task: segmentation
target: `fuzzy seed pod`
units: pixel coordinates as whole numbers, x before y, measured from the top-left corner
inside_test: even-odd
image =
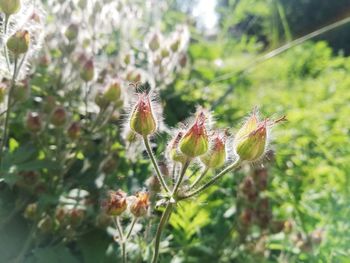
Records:
[[[208,151],[208,147],[209,143],[205,125],[206,120],[206,116],[203,111],[199,111],[196,117],[195,123],[192,126],[185,134],[180,141],[179,145],[181,152],[185,154],[188,157],[192,158],[203,155]]]
[[[21,4],[20,0],[0,0],[0,10],[8,16],[16,13],[20,10],[21,6]]]
[[[150,203],[149,202],[149,193],[147,192],[138,192],[130,205],[130,212],[136,217],[142,217],[146,215],[148,211]]]
[[[157,125],[155,117],[153,111],[150,99],[148,94],[144,93],[140,94],[139,93],[139,97],[138,101],[134,107],[130,118],[130,128],[134,131],[142,136],[147,136],[152,134],[156,131],[157,127]]]
[[[19,31],[18,31],[10,37],[7,41],[7,47],[16,57],[22,54],[27,52],[29,48],[30,40],[30,35],[28,31],[26,30],[21,30]]]
[[[127,206],[127,196],[125,192],[119,189],[118,191],[110,191],[108,194],[108,199],[104,202],[103,206],[106,213],[107,214],[113,216],[119,216],[126,210]]]

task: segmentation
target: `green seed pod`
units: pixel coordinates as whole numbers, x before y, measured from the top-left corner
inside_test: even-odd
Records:
[[[3,13],[4,13],[8,16],[16,13],[20,10],[21,4],[20,0],[0,0],[0,8]]]
[[[131,115],[130,122],[130,128],[137,133],[143,136],[151,135],[152,134],[156,131],[157,127],[157,125],[155,117],[153,113],[153,111],[150,100],[149,95],[148,95],[144,93],[139,95],[139,99],[134,108]]]
[[[30,41],[30,35],[28,31],[26,30],[21,30],[19,31],[18,31],[7,40],[7,48],[16,56],[18,56],[22,54],[27,52],[29,47]]]
[[[208,138],[205,125],[206,117],[203,111],[200,111],[197,115],[195,122],[192,127],[188,130],[181,140],[179,144],[181,152],[185,154],[188,157],[192,158],[203,155],[204,154],[208,151],[208,144],[209,146]]]
[[[115,103],[119,101],[121,96],[121,83],[117,80],[113,80],[106,88],[104,94],[103,93],[103,97],[107,102],[114,103]]]

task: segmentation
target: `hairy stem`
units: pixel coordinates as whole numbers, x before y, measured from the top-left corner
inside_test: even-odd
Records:
[[[198,176],[192,184],[191,183],[190,189],[193,189],[202,179],[207,173],[209,170],[209,169],[207,166],[202,173]]]
[[[241,162],[238,158],[237,160],[222,171],[208,182],[202,186],[197,189],[190,192],[178,198],[178,201],[187,199],[192,197],[202,192],[214,184],[223,176],[229,172],[240,166]]]
[[[152,263],[157,263],[159,254],[159,248],[162,232],[164,228],[166,223],[170,217],[171,214],[173,209],[173,204],[170,202],[169,201],[163,213],[159,224],[157,230],[155,240],[154,248],[154,252],[152,260]]]
[[[181,172],[174,187],[172,194],[172,196],[176,195],[177,192],[181,184],[187,169],[189,167],[191,160],[192,159],[189,159],[183,164]]]
[[[136,217],[134,217],[131,223],[130,227],[126,236],[125,237],[125,242],[128,240],[137,221],[139,219]]]
[[[124,238],[122,226],[121,225],[119,216],[118,216],[114,218],[114,222],[117,229],[119,235],[119,239],[118,241],[121,247],[122,255],[122,262],[125,263],[126,263],[127,258],[126,251],[126,246]]]
[[[18,57],[16,56],[14,60],[14,67],[12,79],[8,97],[6,114],[5,115],[5,121],[3,133],[0,150],[0,162],[2,163],[4,148],[6,144],[7,138],[7,133],[9,121],[9,118],[11,113],[11,109],[12,103],[11,103],[13,91],[14,90],[16,77],[17,67]]]
[[[143,139],[145,146],[147,152],[150,158],[156,172],[156,175],[158,180],[167,193],[170,193],[170,190],[166,184],[166,183],[160,171],[160,169],[158,165],[155,157],[150,146],[150,144],[148,136],[144,136]]]

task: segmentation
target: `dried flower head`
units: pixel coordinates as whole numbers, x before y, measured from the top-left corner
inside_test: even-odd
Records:
[[[106,214],[113,216],[118,216],[120,215],[126,210],[127,206],[127,196],[125,192],[119,189],[120,190],[114,191],[110,191],[108,194],[108,199],[104,201],[103,205],[104,211],[105,209]]]
[[[133,200],[130,205],[130,212],[136,217],[142,217],[146,215],[148,211],[150,203],[149,202],[149,193],[144,191],[140,191],[142,192],[138,192]]]

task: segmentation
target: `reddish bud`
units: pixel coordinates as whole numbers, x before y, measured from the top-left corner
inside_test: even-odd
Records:
[[[205,113],[201,110],[197,114],[195,122],[192,126],[185,134],[182,138],[179,144],[181,152],[188,156],[188,157],[193,158],[205,154],[208,150],[208,145],[209,145],[207,132],[205,127],[206,121],[206,117]]]
[[[140,94],[138,94],[139,96],[138,102],[136,104],[133,109],[130,119],[130,128],[137,133],[143,136],[151,135],[152,134],[156,131],[157,127],[156,119],[155,118],[152,107],[150,99],[148,94],[144,93]]]
[[[51,115],[51,116],[50,120],[52,124],[58,127],[63,126],[66,122],[67,118],[67,114],[65,109],[64,108],[59,106],[54,109]]]
[[[108,194],[108,199],[104,202],[103,206],[107,214],[113,216],[118,216],[120,215],[126,210],[127,206],[126,193],[121,190],[117,190],[119,191],[110,191]]]
[[[94,65],[93,60],[89,59],[90,60],[85,61],[82,67],[81,66],[80,74],[81,78],[86,82],[87,82],[91,81],[94,77]]]
[[[136,217],[141,217],[146,215],[148,211],[149,207],[149,193],[147,192],[138,192],[134,198],[134,199],[130,205],[130,212]]]
[[[202,156],[200,158],[202,162],[206,167],[211,168],[218,168],[222,166],[225,162],[226,160],[226,149],[225,145],[226,137],[225,135],[221,135],[221,136],[217,134],[218,135],[215,135],[211,142],[211,147],[207,153]]]
[[[67,131],[68,136],[71,140],[75,140],[79,138],[81,133],[81,127],[79,122],[73,122],[69,127]]]
[[[37,112],[30,112],[27,114],[26,121],[26,125],[27,129],[31,132],[36,133],[40,131],[42,127],[42,122],[41,118]]]

